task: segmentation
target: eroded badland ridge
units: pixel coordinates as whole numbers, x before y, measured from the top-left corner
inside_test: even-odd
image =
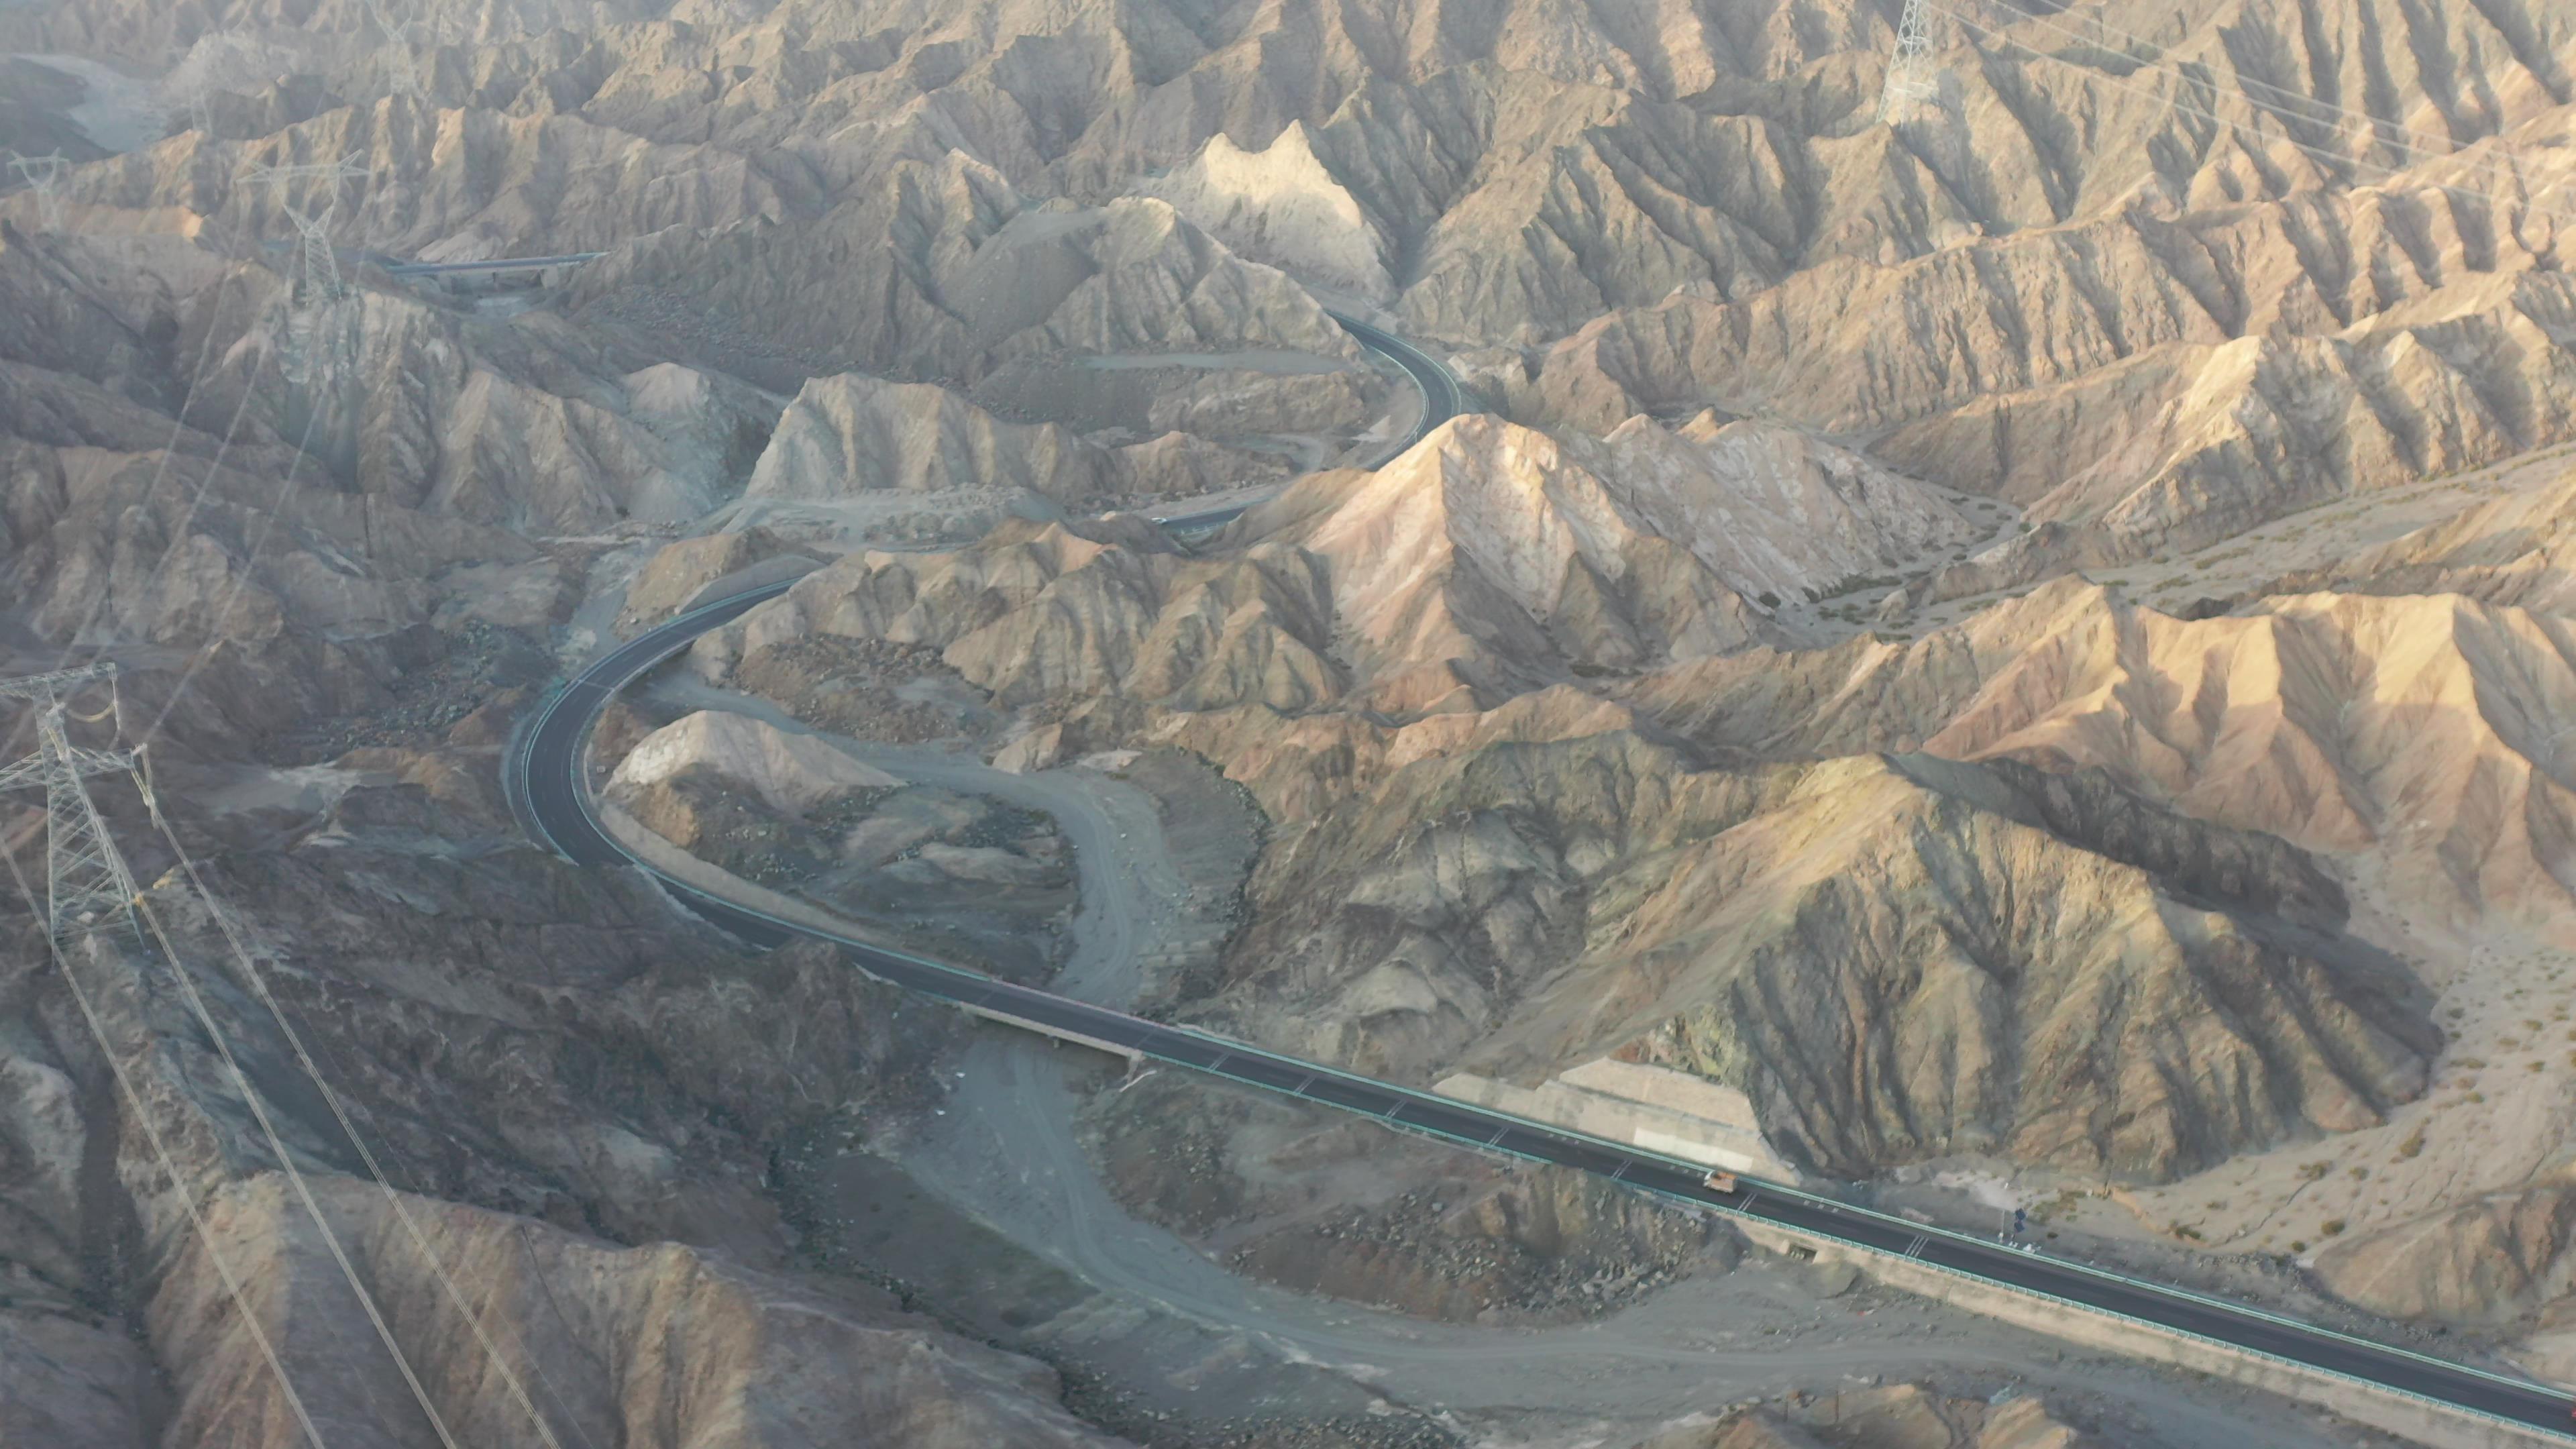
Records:
[[[2259,1395],[2102,1362],[1793,1260],[1579,1174],[1499,1164],[1169,1071],[1132,1077],[904,997],[811,942],[757,952],[687,916],[637,871],[582,869],[531,843],[500,781],[516,735],[565,671],[715,589],[796,580],[606,708],[590,758],[603,817],[702,878],[907,948],[1301,1057],[1811,1183],[1982,1234],[2022,1209],[2047,1247],[2562,1384],[2576,1366],[2576,12],[2534,0],[1934,4],[1929,96],[1879,116],[1901,5],[1870,0],[1080,0],[313,4],[37,0],[0,9],[0,145],[33,157],[0,192],[0,537],[13,674],[115,660],[65,699],[75,745],[149,744],[155,817],[121,769],[90,783],[160,934],[47,933],[47,810],[14,795],[0,1046],[0,1439],[92,1446],[524,1444],[2028,1446],[2391,1442]],[[1363,335],[1374,326],[1462,387],[1458,416]],[[543,271],[421,273],[416,265],[530,257]]]

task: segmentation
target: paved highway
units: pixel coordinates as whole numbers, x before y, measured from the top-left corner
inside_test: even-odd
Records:
[[[1423,399],[1423,412],[1414,429],[1384,456],[1389,459],[1410,448],[1443,422],[1466,410],[1464,393],[1457,381],[1438,360],[1394,335],[1341,313],[1327,313],[1362,346],[1391,360],[1410,377]],[[388,261],[382,265],[389,274],[406,277],[464,275],[538,270],[585,263],[607,254],[601,251],[557,255],[450,262]],[[1154,521],[1171,529],[1212,528],[1232,520],[1252,505],[1248,502],[1202,511],[1155,517]]]
[[[981,1006],[1126,1047],[1156,1059],[1357,1113],[1454,1142],[1588,1171],[1668,1199],[1762,1220],[2367,1381],[2498,1418],[2568,1433],[2573,1405],[2565,1392],[2326,1330],[2237,1305],[1848,1205],[1791,1187],[1744,1179],[1733,1193],[1710,1190],[1690,1163],[1069,999],[764,914],[663,876],[662,884],[690,908],[751,944],[770,947],[801,935],[834,942],[877,977],[941,999]],[[786,590],[777,582],[698,607],[588,664],[551,699],[514,746],[506,767],[512,794],[533,830],[565,856],[586,866],[650,866],[627,853],[602,827],[582,772],[587,740],[603,707],[619,690],[705,633]]]
[[[1466,410],[1464,393],[1454,376],[1436,359],[1394,335],[1336,311],[1328,315],[1365,348],[1389,359],[1408,375],[1423,399],[1423,411],[1415,427],[1380,459],[1381,463],[1411,448],[1442,423]],[[1153,520],[1169,529],[1211,528],[1232,520],[1253,505],[1249,502],[1196,512],[1161,516]]]
[[[384,264],[384,271],[394,276],[427,276],[535,270],[589,262],[607,254],[601,251],[548,256],[493,259],[477,261],[443,262],[396,261]]]
[[[1463,391],[1454,376],[1433,357],[1394,335],[1341,313],[1328,314],[1363,346],[1390,358],[1410,376],[1425,398],[1425,412],[1417,426],[1403,442],[1390,451],[1390,457],[1412,447],[1443,422],[1468,410]]]

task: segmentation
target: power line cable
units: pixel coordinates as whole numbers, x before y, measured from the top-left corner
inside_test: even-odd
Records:
[[[277,499],[260,524],[227,586],[222,603],[210,620],[208,637],[192,657],[136,746],[148,746],[186,694],[187,689],[227,638],[225,624],[255,568],[261,551],[300,487],[299,476],[309,443],[319,419],[320,409],[310,408],[304,430],[290,459]]]
[[[248,1077],[182,959],[148,892],[139,895],[134,903],[150,935],[158,945],[187,1004],[218,1055],[266,1143],[432,1429],[444,1449],[461,1449],[393,1332],[371,1290],[365,1284],[279,1132],[262,1097]],[[139,790],[145,787],[144,778],[138,772],[132,776]]]
[[[2513,198],[2498,198],[2487,192],[2410,175],[2407,170],[2346,156],[2303,143],[2288,135],[2268,136],[2253,124],[2185,103],[2174,97],[2129,84],[2005,36],[1990,25],[1933,0],[1923,0],[1928,7],[2004,45],[2012,47],[2038,59],[2076,71],[2095,84],[2141,96],[2171,110],[2204,119],[2256,140],[2280,142],[2324,162],[2378,173],[2378,179],[2434,189],[2490,206],[2512,204]],[[2519,203],[2526,214],[2535,214],[2576,226],[2576,217],[2524,198]],[[2203,84],[2184,78],[2184,83],[2196,87]],[[2429,158],[2426,165],[2448,158]]]
[[[183,864],[191,882],[244,967],[246,977],[278,1023],[297,1056],[404,1227],[516,1401],[528,1415],[547,1449],[561,1449],[561,1444],[515,1372],[502,1359],[497,1345],[395,1190],[296,1033],[249,956],[236,926],[205,884],[204,879],[166,819],[146,776],[135,776],[155,824]],[[155,915],[149,922],[202,1025],[233,1074],[271,1146],[371,1320],[446,1449],[458,1449],[354,1270],[255,1095],[183,967]],[[318,409],[310,412],[276,499],[254,535],[212,621],[208,640],[198,649],[137,745],[148,745],[184,697],[189,686],[227,637],[223,629],[269,538],[301,487],[300,470],[319,417]],[[155,579],[181,544],[218,469],[210,468],[154,574]],[[251,393],[246,386],[242,405],[233,415],[236,428]],[[76,641],[65,653],[66,660],[79,649]],[[138,902],[148,914],[149,902]],[[227,445],[234,429],[227,428]]]
[[[525,1215],[508,1213],[529,1272],[545,1299],[553,1317],[568,1335],[577,1332],[551,1285],[527,1237]],[[585,1449],[597,1449],[581,1422],[580,1412],[547,1372],[541,1356],[531,1353],[526,1363]],[[373,1109],[360,1101],[352,1104],[357,1114],[368,1118],[376,1127],[382,1151],[400,1174],[417,1184],[431,1180],[401,1148],[392,1133],[381,1126]],[[316,1058],[337,1069],[328,1038],[315,1038]],[[582,1345],[582,1355],[605,1374],[610,1371],[595,1349]],[[423,1188],[408,1189],[418,1196],[429,1196]],[[286,1008],[290,1016],[301,1016],[290,1006]]]
[[[445,1265],[383,1169],[276,998],[231,915],[207,885],[197,865],[161,809],[156,792],[139,776],[147,811],[225,939],[247,985],[269,1011],[298,1062],[361,1159],[398,1221],[468,1327],[494,1370],[530,1420],[547,1449],[562,1449],[559,1440]]]
[[[224,457],[230,450],[256,391],[254,385],[270,357],[270,349],[262,349],[243,385],[242,392],[213,457],[192,494],[190,504],[147,578],[141,592],[150,593],[188,538],[188,530],[202,508],[205,497],[221,473]],[[210,324],[200,352],[199,369],[202,373],[205,349],[211,345],[214,329]],[[146,508],[158,493],[159,478],[157,472],[155,482],[145,497]],[[184,425],[186,402],[174,426],[173,442]],[[238,277],[238,268],[227,272],[225,280],[228,285]],[[192,402],[199,379],[193,377],[189,397]],[[93,660],[103,656],[106,647],[103,643],[93,655]],[[240,242],[240,233],[231,234],[236,247]],[[85,629],[90,619],[85,618],[81,627]],[[305,437],[309,440],[311,430],[309,425]],[[90,618],[95,616],[96,607],[94,603]],[[168,454],[165,450],[164,465],[166,469]]]
[[[279,1390],[311,1449],[327,1449],[321,1433],[249,1299],[240,1276],[221,1249],[196,1192],[179,1167],[140,1090],[109,1035],[103,1021],[53,931],[46,931],[52,963],[65,983],[164,1175],[169,1179],[208,1258],[258,1350],[278,1382]],[[46,914],[12,851],[0,850],[10,875],[34,920],[45,920]]]
[[[215,454],[191,496],[190,504],[144,582],[145,593],[155,586],[190,536],[189,529],[201,510],[206,496],[221,474],[224,457],[230,449],[256,390],[255,383],[269,356],[264,348],[244,383],[242,393]],[[220,317],[223,293],[238,281],[241,268],[228,269],[217,294],[217,303],[201,341],[199,352],[171,432],[141,505],[147,511],[158,497],[176,451],[176,443],[186,430],[186,418],[202,385],[216,330],[212,319]],[[95,623],[109,591],[100,590],[68,636],[56,668],[66,667],[81,648],[80,638]],[[288,468],[290,481],[309,443],[318,415],[308,415],[307,425]],[[90,663],[104,657],[110,646],[102,641],[91,652]],[[237,230],[224,228],[237,251],[243,236]],[[18,735],[13,732],[10,742],[13,749]],[[225,613],[233,602],[228,597]],[[218,635],[208,645],[220,642]]]
[[[568,1335],[577,1332],[528,1240],[525,1214],[507,1213],[530,1274],[545,1299],[553,1317]],[[580,1411],[547,1373],[541,1356],[531,1353],[526,1365],[559,1409],[562,1418],[585,1449],[597,1449],[581,1422]],[[399,1173],[417,1184],[431,1179],[401,1148],[391,1132],[377,1126],[382,1151]],[[611,1372],[594,1347],[577,1345],[583,1357],[604,1374]],[[317,1038],[315,1045],[318,1058],[332,1065],[333,1055],[327,1039]],[[352,1103],[358,1115],[376,1123],[376,1113],[364,1103]],[[414,1196],[428,1196],[424,1189],[413,1188]],[[289,1006],[289,1016],[300,1015]]]
[[[2421,161],[2450,159],[2503,180],[2524,185],[2519,150],[2503,139],[2501,131],[2465,143],[2311,96],[2250,76],[2231,62],[2233,79],[2238,88],[2264,91],[2279,99],[2268,102],[2248,95],[2249,102],[2280,119],[2318,125],[2349,122],[2376,132],[2381,143],[2390,149],[2411,152]],[[2111,83],[2113,78],[2004,34],[1999,28],[1942,5],[1939,0],[1923,0],[1926,5],[2006,45]],[[2045,16],[2022,10],[2010,0],[1985,0],[2019,25],[2027,24],[2076,41],[2093,39],[2056,16]],[[2141,69],[2153,70],[2191,88],[2215,90],[2214,78],[2194,77],[2171,63],[2129,55]],[[2169,44],[2106,25],[2103,32],[2165,53]],[[2311,154],[2343,164],[2377,166],[2359,157],[2348,157],[2291,141]],[[2510,164],[2477,155],[2472,148],[2489,145],[2514,155]],[[2438,143],[2434,146],[2399,144],[2388,139],[2389,132]],[[2291,106],[2314,107],[2325,114],[2290,117],[2282,113]]]
[[[223,457],[230,447],[255,391],[252,386],[269,357],[264,349],[250,376],[245,381],[242,394],[215,457],[192,496],[189,508],[174,531],[170,544],[162,553],[144,586],[147,593],[156,584],[188,537],[188,530],[202,508],[205,497],[219,476]],[[308,406],[306,427],[289,462],[288,479],[293,480],[319,418],[319,410]],[[274,526],[275,517],[273,513],[258,537],[264,543],[268,529]],[[246,565],[255,561],[259,544],[255,543],[245,561]],[[323,302],[324,307],[336,304],[336,297]],[[293,493],[290,488],[280,495],[282,501]],[[229,613],[232,600],[228,597],[224,612]]]
[[[496,1342],[390,1181],[267,985],[230,916],[208,888],[200,871],[162,812],[147,778],[135,777],[157,828],[171,847],[243,969],[245,978],[265,1005],[400,1222],[512,1396],[526,1414],[547,1449],[561,1449],[561,1444],[522,1381],[503,1358]],[[319,419],[319,409],[311,409],[291,457],[278,497],[254,534],[212,620],[209,638],[196,652],[137,745],[147,745],[163,727],[195,678],[225,639],[224,627],[268,540],[300,489],[300,469]],[[279,1160],[351,1284],[446,1449],[457,1446],[336,1240],[259,1102],[251,1100],[252,1109]],[[157,581],[188,536],[188,531],[220,470],[221,459],[234,437],[254,390],[246,384],[213,464],[209,467],[145,587]],[[249,1100],[253,1092],[183,968],[177,966],[177,954],[154,915],[149,925],[171,959],[192,1006]],[[212,327],[201,345],[198,377],[192,379],[191,395],[200,384],[205,350],[211,347]],[[174,422],[173,443],[184,426],[184,415]],[[64,659],[78,652],[77,631]],[[569,1403],[549,1382],[548,1388],[559,1403]],[[98,605],[95,601],[84,622],[95,619]],[[147,492],[147,502],[158,491],[159,471],[153,492]]]
[[[202,385],[206,365],[217,329],[214,321],[221,316],[226,291],[237,282],[238,268],[228,268],[217,292],[187,389],[173,418],[173,428],[145,493],[142,506],[148,511],[160,492],[177,452],[177,444],[187,429],[186,417],[193,407],[196,395]],[[70,636],[76,641],[94,621],[105,600],[107,590],[101,589]],[[176,548],[176,542],[164,555],[163,563]],[[241,414],[237,408],[233,422],[237,427]],[[230,431],[228,427],[225,446],[229,445]],[[68,660],[70,651],[63,656]],[[219,467],[220,447],[217,456]]]
[[[2453,135],[2422,130],[2246,74],[2230,56],[2230,69],[2238,87],[2266,92],[2278,98],[2277,102],[2256,102],[2263,105],[2315,107],[2337,118],[2360,121],[2385,135],[2392,133],[2435,143],[2434,147],[2404,146],[2429,157],[2464,154],[2469,146],[2500,137],[2500,132],[2465,143]],[[2065,21],[2071,10],[2044,14],[2022,9],[2016,0],[1984,0],[2012,18],[2012,23],[2034,25],[2080,42],[2111,36],[2151,49],[2160,55],[2170,53],[2177,44],[2110,25],[2097,7],[2089,36],[2081,23],[2070,25]],[[2141,66],[2180,75],[2180,70],[2162,61],[2122,52]]]
[[[195,678],[226,639],[223,627],[256,565],[260,553],[299,490],[302,466],[321,415],[320,407],[308,406],[305,425],[291,456],[276,501],[261,522],[226,589],[223,602],[210,621],[209,637],[193,656],[137,745],[148,745],[165,724]],[[344,300],[335,298],[321,303],[318,310],[328,311]],[[171,553],[184,541],[185,533],[173,539]],[[250,394],[246,388],[244,396],[245,406]]]
[[[224,462],[255,393],[254,385],[267,361],[265,349],[244,383],[243,392],[213,457],[206,465],[169,540],[135,594],[141,598],[149,598],[190,536],[189,530],[203,510],[205,500],[222,472]],[[103,641],[95,646],[89,663],[103,658],[110,646]],[[143,507],[149,509],[157,491],[157,485],[146,494]],[[95,604],[81,628],[85,630],[97,611]],[[76,633],[64,659],[78,649]]]
[[[203,382],[226,295],[239,279],[240,268],[228,268],[216,290],[216,296],[186,388],[172,422],[172,428],[139,507],[147,513],[159,497],[177,453],[177,443],[188,430],[186,420]],[[93,596],[79,621],[67,635],[65,646],[54,667],[58,670],[68,666],[81,648],[80,639],[95,623],[110,591],[101,588]],[[244,413],[238,405],[205,479],[199,484],[198,500],[215,475]],[[186,538],[184,523],[156,563],[151,577],[155,582]],[[14,753],[29,720],[21,718],[6,741],[8,751]],[[107,647],[102,643],[92,653],[90,663],[104,657]],[[251,379],[245,382],[243,406],[252,394],[248,383],[256,378],[256,368]],[[192,521],[197,507],[193,501],[188,516]]]
[[[136,773],[135,780],[155,824],[180,861],[192,885],[215,920],[253,989],[268,1009],[307,1074],[321,1094],[345,1136],[358,1153],[387,1202],[476,1339],[490,1363],[528,1417],[547,1449],[562,1449],[559,1441],[520,1379],[503,1358],[495,1341],[391,1183],[291,1024],[253,960],[234,922],[207,886],[200,871],[161,810],[146,776]],[[179,958],[175,947],[148,899],[138,898],[136,902],[154,938],[158,941],[191,1008],[226,1065],[269,1146],[404,1379],[445,1449],[459,1449],[454,1439],[327,1220],[259,1098]],[[216,1249],[194,1196],[178,1174],[173,1159],[143,1110],[142,1100],[107,1040],[102,1024],[66,967],[66,980],[71,980],[85,1017],[144,1126],[153,1139],[155,1149],[183,1199],[231,1295],[241,1309],[315,1449],[322,1449],[322,1441],[272,1344],[251,1313],[238,1280]],[[293,453],[279,497],[255,534],[212,622],[209,638],[196,654],[138,744],[147,744],[161,729],[195,677],[226,637],[222,629],[266,542],[297,491],[299,470],[319,417],[319,409],[312,409]],[[189,385],[173,418],[172,431],[145,492],[143,505],[147,510],[159,496],[177,453],[177,443],[187,430],[187,419],[203,381],[226,291],[219,289],[192,368]],[[146,581],[146,591],[158,581],[185,542],[209,490],[220,475],[224,454],[229,450],[255,389],[250,385],[259,376],[256,364],[220,443],[173,534]],[[95,621],[105,601],[105,591],[100,591],[73,630],[63,656],[65,663],[80,649],[80,638]],[[34,896],[12,856],[8,864],[32,910]],[[228,270],[224,280],[226,290],[238,280],[238,269]],[[64,962],[58,942],[53,949],[58,966]],[[103,657],[106,646],[100,645],[92,657]],[[554,1390],[554,1397],[562,1403],[562,1393]]]

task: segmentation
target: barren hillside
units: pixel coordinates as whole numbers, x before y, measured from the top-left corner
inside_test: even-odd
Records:
[[[1522,1172],[1166,1073],[1150,1084],[917,1007],[813,945],[748,951],[624,870],[581,870],[530,843],[500,767],[559,678],[615,640],[736,589],[796,580],[606,708],[590,759],[603,813],[703,876],[945,958],[1387,1078],[1751,1145],[1765,1170],[1980,1234],[2019,1207],[2057,1249],[2460,1357],[2576,1374],[2576,472],[2576,12],[2534,0],[1937,0],[1924,94],[1881,116],[1895,0],[740,0],[32,1],[0,9],[0,145],[35,159],[0,174],[0,590],[11,675],[113,660],[64,699],[67,739],[150,763],[81,757],[162,938],[46,928],[47,812],[27,793],[1,822],[24,892],[0,888],[0,1440],[286,1449],[309,1411],[337,1443],[649,1444],[1151,1444],[1201,1449],[2201,1443],[2216,1415],[2287,1443],[2363,1443],[2353,1427],[2047,1355],[1571,1174]]]

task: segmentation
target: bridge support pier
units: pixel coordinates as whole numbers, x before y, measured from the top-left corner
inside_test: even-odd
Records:
[[[1118,1045],[1099,1038],[1043,1024],[1005,1012],[961,1002],[957,1006],[967,1015],[1054,1039],[1059,1042],[1068,1042],[1123,1059],[1132,1067],[1143,1060],[1143,1053],[1134,1048]]]

